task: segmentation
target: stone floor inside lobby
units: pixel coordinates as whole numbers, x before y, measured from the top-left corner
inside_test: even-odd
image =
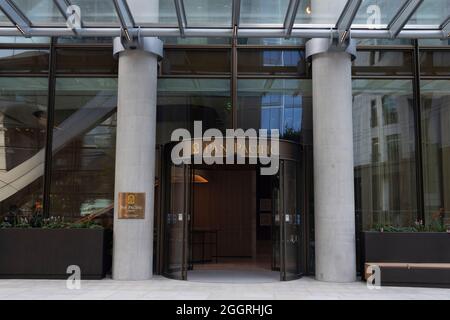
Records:
[[[144,281],[115,281],[110,279],[98,280],[82,280],[80,289],[67,289],[65,280],[0,280],[0,299],[25,300],[49,299],[60,300],[86,299],[91,300],[152,299],[177,300],[223,300],[239,299],[246,300],[272,300],[279,299],[320,300],[324,299],[343,300],[361,299],[366,300],[395,300],[399,299],[450,300],[450,289],[430,288],[386,287],[369,290],[364,282],[347,283],[343,284],[320,282],[308,277],[293,281],[279,282],[235,283],[219,283],[171,280],[161,276],[155,276],[152,280]]]

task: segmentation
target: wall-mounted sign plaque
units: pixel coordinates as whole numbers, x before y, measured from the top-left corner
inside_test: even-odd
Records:
[[[145,193],[121,192],[119,194],[119,204],[118,219],[145,219]]]

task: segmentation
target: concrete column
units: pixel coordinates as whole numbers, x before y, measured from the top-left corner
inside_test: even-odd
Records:
[[[153,253],[154,190],[155,168],[156,101],[157,97],[157,68],[158,56],[162,55],[162,42],[155,38],[146,38],[140,39],[135,50],[123,48],[120,38],[114,40],[114,51],[119,57],[116,154],[115,189],[113,272],[113,278],[119,280],[144,280],[152,277]],[[118,195],[122,192],[145,192],[145,219],[118,219]]]
[[[313,39],[307,42],[307,54],[312,60],[313,98],[313,138],[314,160],[315,261],[316,280],[335,282],[351,282],[356,280],[355,216],[354,193],[354,181],[352,105],[351,59],[354,47],[341,47],[334,44],[328,39]],[[321,1],[313,1],[312,6],[312,14],[322,18],[335,14],[339,15],[340,11],[326,6],[320,6]],[[332,1],[336,6],[339,1]]]
[[[355,281],[356,274],[354,186],[352,115],[351,61],[349,53],[335,52],[314,55],[312,64],[313,82],[313,127],[314,167],[315,229],[316,279],[325,281],[344,282]]]

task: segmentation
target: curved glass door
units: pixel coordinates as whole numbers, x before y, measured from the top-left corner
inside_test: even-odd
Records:
[[[299,171],[299,163],[294,161],[282,160],[280,164],[280,205],[281,209],[280,224],[281,231],[280,234],[281,238],[280,242],[281,246],[281,272],[280,276],[283,281],[299,278],[301,274],[302,258],[302,248],[301,237],[302,233],[301,204],[299,200],[299,189],[301,178]]]
[[[166,198],[164,210],[165,230],[165,261],[163,271],[165,275],[171,278],[183,280],[187,280],[188,238],[188,228],[190,213],[190,201],[192,174],[191,166],[187,165],[172,165],[167,166],[166,179]]]

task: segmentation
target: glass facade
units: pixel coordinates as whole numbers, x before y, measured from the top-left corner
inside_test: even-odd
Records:
[[[58,39],[38,38],[26,39],[10,37],[0,39],[0,173],[0,212],[2,216],[17,214],[29,215],[43,211],[45,215],[58,215],[74,220],[95,212],[106,212],[110,218],[114,191],[115,129],[116,124],[117,60],[113,59],[111,41],[96,43],[96,38],[73,42],[70,38]],[[421,219],[426,225],[443,221],[448,224],[450,208],[449,163],[450,92],[449,47],[445,42],[419,42],[415,48],[411,41],[367,41],[359,41],[358,56],[353,65],[353,116],[356,214],[360,230],[369,230],[381,225],[410,226]],[[173,129],[182,127],[190,129],[195,120],[203,120],[203,129],[252,128],[279,129],[282,138],[308,146],[308,173],[312,182],[312,102],[310,65],[304,58],[304,39],[241,39],[233,45],[226,39],[172,38],[165,46],[165,55],[159,71],[157,109],[157,142],[159,147],[168,142]],[[199,11],[190,15],[193,23],[202,23],[210,18],[202,16],[201,8],[206,2],[185,0],[186,10]],[[313,240],[313,193],[306,190],[309,207],[309,241]],[[278,12],[268,12],[270,23],[279,24]],[[309,269],[313,269],[313,243],[309,249]],[[174,1],[160,1],[160,12],[171,5]],[[160,15],[160,22],[171,24],[171,16]],[[254,1],[242,1],[242,7],[251,6]],[[114,16],[104,16],[105,20],[115,23]],[[246,20],[250,25],[253,20],[249,10]],[[221,23],[229,23],[227,15]]]
[[[50,206],[50,214],[70,218],[79,218],[106,209],[112,210],[113,204],[113,197],[115,153],[115,130],[116,126],[115,115],[117,103],[117,81],[113,78],[57,78],[55,89],[54,124],[52,144],[53,148],[51,175]]]
[[[230,90],[230,81],[226,79],[179,78],[173,78],[169,79],[160,79],[158,83],[157,122],[157,144],[164,144],[170,142],[171,135],[174,130],[178,128],[187,128],[193,135],[193,125],[194,121],[202,121],[203,130],[210,128],[216,128],[224,132],[226,128],[232,128],[232,112]]]
[[[353,124],[354,148],[356,203],[357,214],[361,215],[363,230],[367,230],[379,225],[413,226],[418,216],[417,199],[415,145],[413,85],[411,80],[369,80],[353,80]]]
[[[38,1],[34,0],[15,0],[14,2],[21,11],[26,15],[33,25],[42,26],[52,26],[50,25],[65,26],[65,18],[61,14],[54,2],[51,0],[42,0]]]
[[[420,88],[421,96],[422,141],[422,157],[424,180],[425,220],[429,224],[444,226],[449,223],[450,217],[450,80],[423,80]]]
[[[238,104],[237,109],[238,127],[245,129],[253,128],[258,129],[278,129],[280,134],[280,138],[297,142],[308,143],[312,143],[312,89],[310,80],[282,79],[240,79],[238,82]]]
[[[381,50],[366,45],[358,51],[358,57],[353,64],[353,114],[355,177],[355,194],[356,214],[359,230],[371,230],[388,225],[398,227],[410,227],[420,224],[432,230],[442,230],[448,222],[448,200],[449,194],[445,184],[446,176],[445,140],[449,134],[445,132],[448,101],[450,71],[448,61],[449,47],[441,42],[431,41],[417,41],[418,47],[401,45]]]
[[[42,212],[43,196],[43,183],[48,107],[48,78],[34,77],[0,77],[0,176],[0,210],[2,216],[19,214],[29,216],[37,212]]]
[[[49,54],[48,50],[6,49],[0,49],[0,73],[7,73],[30,74],[42,73],[44,74],[48,73],[49,69]]]

